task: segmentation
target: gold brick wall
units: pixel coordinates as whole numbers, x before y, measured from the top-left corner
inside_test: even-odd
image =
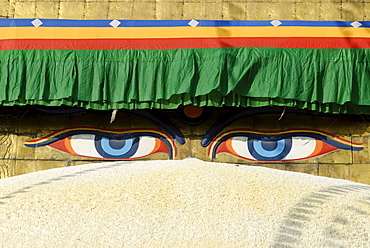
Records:
[[[39,18],[62,19],[146,19],[150,20],[169,19],[203,19],[248,20],[321,20],[366,21],[370,20],[370,4],[364,1],[354,0],[349,1],[335,0],[314,1],[310,0],[297,0],[293,1],[285,0],[264,0],[260,1],[236,0],[205,0],[201,1],[193,0],[149,0],[145,1],[135,0],[112,1],[100,0],[34,0],[0,0],[0,18]]]
[[[286,114],[280,119],[280,115],[273,114],[250,116],[239,120],[226,127],[223,131],[241,128],[268,131],[276,131],[307,128],[326,132],[356,143],[363,143],[364,149],[360,151],[340,150],[312,159],[290,162],[282,162],[272,163],[248,161],[225,153],[218,154],[215,159],[210,159],[208,152],[208,147],[201,147],[200,142],[206,132],[215,122],[225,117],[229,110],[221,109],[216,109],[211,112],[209,119],[200,125],[192,126],[185,124],[178,119],[174,110],[160,111],[161,115],[172,122],[184,135],[186,143],[182,145],[177,143],[178,153],[173,159],[177,160],[192,157],[198,158],[206,161],[235,163],[256,166],[262,166],[284,170],[302,172],[310,174],[350,180],[363,183],[370,184],[370,141],[369,137],[370,127],[370,118],[361,116],[349,115],[323,117],[314,115]],[[112,124],[109,123],[111,115],[110,111],[100,111],[68,115],[51,115],[32,110],[23,111],[8,115],[0,120],[0,177],[8,177],[48,169],[81,164],[107,161],[76,156],[55,149],[49,146],[31,148],[24,145],[25,141],[43,137],[55,131],[65,128],[80,126],[87,126],[110,129],[154,128],[162,130],[160,126],[145,118],[122,111],[118,112],[116,119]],[[144,159],[168,159],[167,154],[155,154]]]

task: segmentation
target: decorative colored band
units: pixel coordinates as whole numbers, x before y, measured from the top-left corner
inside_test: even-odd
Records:
[[[209,154],[212,159],[216,158],[216,155],[220,153],[227,153],[246,160],[264,162],[274,162],[293,161],[310,159],[324,155],[337,150],[346,150],[359,151],[363,149],[363,145],[359,143],[354,143],[328,133],[316,130],[306,129],[294,129],[272,132],[259,131],[244,129],[235,129],[222,133],[213,140],[209,148]]]
[[[165,133],[156,129],[140,129],[118,130],[105,129],[89,127],[71,127],[54,132],[42,138],[33,140],[29,140],[25,142],[25,146],[30,147],[36,147],[49,146],[67,153],[83,157],[99,159],[110,159],[121,160],[143,158],[158,153],[166,153],[171,160],[178,153],[173,139]]]
[[[42,27],[112,27],[112,21],[116,21],[119,25],[116,27],[174,27],[189,26],[190,20],[75,20],[51,19],[36,19],[40,21]],[[272,20],[193,20],[197,22],[197,26],[210,27],[247,26],[268,27],[273,25]],[[353,21],[311,21],[289,20],[281,20],[279,26],[290,26],[313,27],[353,27]],[[34,19],[0,19],[0,27],[34,27],[33,23]],[[361,27],[370,27],[370,21],[361,21]]]
[[[0,27],[0,39],[142,39],[171,38],[232,38],[249,37],[247,38],[258,37],[340,37],[363,38],[370,38],[369,28],[337,27],[246,27],[198,27],[194,28],[189,26],[187,27],[125,27],[119,28],[73,27],[41,27],[37,28],[33,27]]]
[[[323,38],[319,37],[308,38],[300,37],[279,38],[273,37],[267,38],[263,37],[259,38],[253,37],[251,38],[187,38],[165,39],[155,38],[157,39],[22,39],[0,40],[0,50],[24,50],[37,49],[46,50],[55,49],[88,50],[132,49],[186,49],[209,48],[240,47],[261,47],[284,48],[332,49],[361,48],[370,48],[370,38],[348,38],[340,37],[336,38],[330,37],[325,38],[325,42],[323,42]]]
[[[370,29],[370,22],[336,22],[290,21],[237,21],[181,20],[168,21],[128,20],[88,20],[84,21],[70,20],[26,19],[0,19],[0,50],[49,49],[99,50],[116,49],[185,49],[208,48],[237,47],[263,47],[286,48],[332,49],[355,48],[369,48]]]

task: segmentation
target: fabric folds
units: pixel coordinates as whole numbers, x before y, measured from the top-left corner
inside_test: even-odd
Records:
[[[62,105],[83,107],[89,109],[105,110],[116,109],[144,109],[148,108],[167,109],[174,109],[181,105],[193,104],[199,106],[210,106],[261,107],[270,106],[293,107],[329,113],[370,114],[370,90],[369,49],[316,49],[294,48],[242,47],[224,47],[218,48],[145,50],[135,49],[113,50],[6,50],[0,51],[0,102],[2,106],[31,105],[58,106]]]

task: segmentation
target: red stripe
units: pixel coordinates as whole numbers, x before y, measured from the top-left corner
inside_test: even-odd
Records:
[[[88,50],[127,49],[181,49],[204,48],[239,47],[264,47],[287,48],[300,48],[325,49],[332,48],[370,48],[370,38],[350,38],[340,37],[336,38],[318,37],[310,38],[312,37],[282,37],[266,38],[262,37],[254,38],[243,37],[241,38],[185,38],[163,39],[34,39],[0,40],[0,50],[27,49],[74,49],[79,50],[84,49]]]

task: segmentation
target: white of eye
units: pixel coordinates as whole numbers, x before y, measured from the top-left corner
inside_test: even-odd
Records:
[[[70,142],[72,148],[77,155],[84,156],[100,158],[102,158],[102,157],[97,151],[95,147],[95,135],[91,134],[79,134],[77,135],[73,135]]]
[[[250,153],[248,147],[248,137],[238,136],[237,137],[233,137],[231,141],[231,145],[233,149],[238,155],[243,157],[246,158],[255,160],[255,159]]]
[[[298,136],[300,137],[292,137],[292,146],[290,151],[282,160],[302,159],[311,155],[314,151],[316,147],[316,139],[308,137]],[[250,154],[247,143],[248,142],[248,138],[247,137],[243,137],[239,136],[241,137],[234,137],[231,142],[232,147],[237,154],[243,157],[254,160],[256,159]]]
[[[136,152],[132,157],[132,158],[143,157],[141,156],[146,156],[151,153],[154,149],[156,144],[156,138],[147,136],[142,136],[141,138],[140,136],[139,144],[138,148]]]
[[[283,159],[283,160],[302,159],[307,157],[311,155],[314,151],[316,147],[316,139],[308,137],[303,137],[298,136],[300,137],[292,137],[292,147],[290,151]]]
[[[97,151],[95,147],[95,135],[91,134],[79,134],[77,135],[73,135],[71,139],[71,146],[74,151],[77,155],[84,156],[100,158],[104,158],[104,157],[100,155]],[[130,158],[134,158],[146,156],[151,153],[154,149],[156,144],[156,138],[147,136],[142,136],[144,137],[140,137],[138,148],[134,155]]]

